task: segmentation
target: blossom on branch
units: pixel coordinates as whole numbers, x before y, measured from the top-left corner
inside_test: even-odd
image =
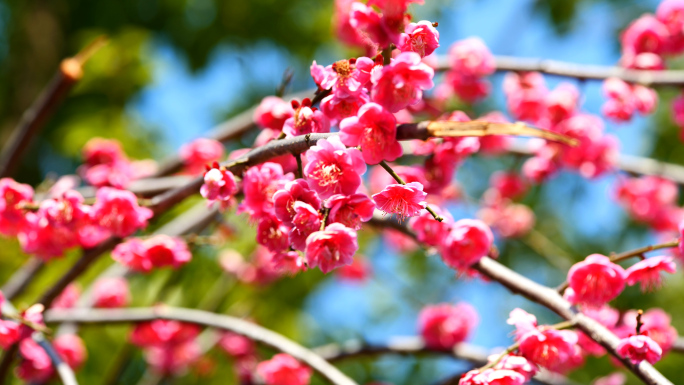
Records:
[[[572,266],[568,273],[568,279],[569,287],[573,292],[570,302],[585,304],[591,306],[600,307],[616,297],[622,292],[626,283],[626,272],[622,267],[610,261],[608,257],[598,254],[593,254],[586,257],[584,261],[579,262]]]
[[[621,339],[615,351],[623,357],[628,358],[633,364],[637,364],[642,361],[645,360],[652,364],[653,364],[660,360],[662,356],[662,350],[659,345],[646,335],[637,335]]]
[[[396,119],[391,113],[378,104],[374,103],[368,103],[359,109],[358,116],[350,117],[346,118],[340,122],[340,140],[347,146],[355,147],[360,146],[364,160],[367,164],[376,164],[384,160],[389,161],[393,161],[403,154],[402,148],[396,137]]]
[[[340,223],[332,223],[323,230],[314,232],[307,237],[306,244],[305,254],[309,267],[319,267],[323,273],[327,273],[340,266],[352,264],[353,256],[358,250],[357,235],[355,231],[346,227]]]
[[[312,371],[308,366],[303,365],[290,355],[281,353],[274,356],[269,360],[259,363],[256,368],[256,373],[262,378],[266,385],[308,385],[311,377]]]
[[[411,182],[406,184],[391,184],[387,186],[380,192],[372,196],[377,208],[387,214],[396,214],[402,220],[416,215],[427,206],[425,199],[427,195],[423,190],[422,184],[415,182]]]
[[[374,71],[371,75],[371,80],[373,84],[371,92],[371,97],[372,101],[381,105],[391,112],[396,112],[411,105],[418,103],[421,100],[423,91],[433,87],[433,82],[434,70],[422,62],[420,55],[414,52],[404,52],[392,59],[390,64],[383,66],[382,70]]]
[[[319,194],[321,198],[326,199],[336,194],[352,195],[361,184],[361,176],[366,170],[366,165],[359,150],[354,148],[346,148],[337,135],[327,139],[319,140],[316,146],[312,146],[306,153],[307,163],[303,170],[310,187]]]

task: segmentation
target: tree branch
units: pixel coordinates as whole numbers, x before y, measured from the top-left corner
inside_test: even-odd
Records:
[[[76,379],[74,373],[67,363],[63,361],[52,345],[46,340],[42,333],[35,332],[31,337],[43,348],[50,358],[52,364],[61,380],[64,385],[79,385]]]
[[[647,384],[655,385],[673,384],[645,360],[637,365],[632,364],[630,360],[621,356],[617,352],[617,346],[620,340],[618,337],[598,322],[580,312],[551,288],[539,284],[511,270],[488,257],[484,257],[472,267],[485,276],[500,283],[512,292],[523,296],[548,308],[567,320],[574,322],[576,326],[588,336],[605,348],[609,353],[618,359],[639,378]]]
[[[413,355],[426,354],[449,355],[459,360],[467,361],[477,366],[487,365],[490,351],[477,346],[465,343],[458,344],[452,349],[441,349],[426,347],[421,337],[411,336],[409,337],[391,337],[386,344],[376,345],[367,344],[360,340],[351,340],[341,344],[330,344],[311,349],[323,358],[332,363],[343,360],[364,356],[372,356],[386,354]],[[577,385],[573,382],[562,376],[543,370],[534,377],[535,382],[548,385]]]
[[[645,360],[636,365],[632,364],[630,360],[621,356],[617,352],[617,346],[620,340],[618,337],[598,322],[580,312],[553,289],[537,283],[519,274],[488,257],[485,257],[471,267],[486,277],[503,285],[513,293],[521,295],[534,302],[541,304],[559,315],[566,320],[574,323],[577,328],[603,347],[612,355],[621,361],[626,367],[648,385],[668,385],[673,384]],[[374,219],[372,223],[376,226],[383,226],[382,219]],[[390,219],[387,226],[398,228]],[[404,227],[403,233],[413,233],[410,229]]]
[[[357,385],[355,382],[314,352],[275,332],[260,326],[238,318],[194,309],[166,307],[149,308],[92,310],[88,309],[56,310],[48,310],[45,314],[45,322],[50,323],[70,322],[86,324],[103,324],[153,321],[159,319],[181,321],[229,331],[242,335],[260,343],[292,356],[307,365],[320,374],[329,382],[336,385]]]
[[[103,38],[98,38],[73,58],[63,59],[56,73],[31,106],[25,111],[13,133],[0,154],[0,178],[9,177],[19,164],[22,157],[34,136],[38,133],[48,119],[65,99],[72,87],[83,75],[83,65],[90,55],[105,43]]]
[[[0,289],[3,293],[8,301],[16,297],[24,291],[28,285],[45,266],[45,264],[40,258],[32,257],[21,266]]]
[[[629,174],[640,175],[660,176],[684,186],[684,166],[658,161],[650,158],[620,154],[614,167]],[[528,156],[534,155],[534,152],[527,143],[521,142],[514,142],[509,145],[508,151],[511,153]]]
[[[497,71],[529,72],[533,71],[555,76],[593,80],[602,80],[612,77],[616,77],[630,83],[636,83],[646,86],[668,86],[679,87],[684,86],[684,70],[665,70],[661,71],[633,70],[615,66],[586,65],[552,60],[503,56],[495,56]],[[449,69],[448,59],[445,55],[437,58],[438,64],[436,69],[441,71]]]

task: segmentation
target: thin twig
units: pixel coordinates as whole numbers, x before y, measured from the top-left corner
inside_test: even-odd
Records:
[[[85,310],[81,309],[61,310],[48,310],[45,314],[45,321],[49,323],[72,322],[90,324],[103,324],[153,321],[159,319],[181,321],[229,331],[242,335],[262,344],[269,346],[277,350],[290,355],[306,364],[321,375],[332,384],[341,385],[357,385],[356,383],[314,352],[275,332],[253,323],[237,318],[194,309],[166,307],[162,306],[153,308]]]
[[[54,368],[55,368],[58,375],[64,385],[79,385],[72,370],[67,363],[63,361],[52,345],[46,340],[42,333],[34,333],[32,337],[45,351],[48,355]]]
[[[402,185],[406,185],[405,181],[400,177],[384,160],[379,163],[381,167],[387,171],[397,182]],[[429,212],[433,216],[436,221],[442,222],[443,218],[436,213],[429,205],[426,205],[425,210]]]

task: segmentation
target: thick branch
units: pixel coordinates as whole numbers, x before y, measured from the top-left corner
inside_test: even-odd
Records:
[[[36,135],[56,109],[65,99],[72,87],[83,75],[82,66],[91,54],[104,44],[104,39],[99,38],[73,58],[68,58],[62,61],[56,73],[48,84],[31,106],[22,116],[10,139],[3,148],[0,158],[0,178],[10,176],[19,164],[22,156],[28,147],[32,139]]]
[[[482,366],[487,364],[490,351],[483,348],[465,343],[458,344],[452,349],[441,349],[426,347],[421,337],[393,337],[386,344],[378,345],[371,345],[359,340],[351,340],[341,344],[331,344],[312,349],[318,354],[329,362],[334,362],[364,356],[372,356],[386,354],[413,355],[426,354],[449,355],[459,360],[467,361],[477,366]],[[576,385],[572,381],[562,376],[545,371],[541,371],[533,378],[536,382],[549,385]]]
[[[656,385],[673,384],[647,362],[643,361],[637,365],[632,364],[630,360],[620,356],[617,352],[617,346],[620,340],[618,337],[598,322],[580,312],[551,288],[539,284],[511,270],[492,259],[484,257],[472,267],[485,276],[500,283],[514,293],[519,294],[550,309],[566,320],[574,322],[581,331],[605,348],[611,354],[618,359],[638,377],[647,384]]]
[[[645,86],[670,86],[679,87],[684,86],[684,71],[680,70],[651,71],[626,69],[621,67],[610,66],[587,65],[551,60],[502,56],[496,56],[496,71],[503,71],[527,72],[534,71],[550,75],[580,79],[601,80],[612,77],[619,78],[627,82],[641,84]],[[440,56],[438,60],[437,70],[449,70],[448,60],[445,56]]]
[[[140,322],[150,321],[158,319],[181,321],[229,331],[236,333],[290,355],[306,364],[327,379],[330,383],[338,385],[357,385],[356,383],[314,352],[275,332],[260,326],[238,318],[193,309],[164,307],[151,308],[96,310],[73,309],[69,310],[48,310],[45,314],[45,321],[49,323],[72,322],[86,324],[102,324]]]

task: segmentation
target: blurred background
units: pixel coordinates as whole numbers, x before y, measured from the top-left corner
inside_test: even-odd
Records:
[[[336,42],[331,30],[332,0],[97,0],[1,0],[0,5],[0,141],[4,143],[20,117],[54,73],[61,59],[72,55],[94,38],[105,33],[111,41],[86,64],[84,78],[34,142],[15,179],[35,186],[49,176],[74,173],[80,162],[81,147],[94,136],[120,139],[129,157],[162,159],[221,122],[274,93],[288,68],[295,73],[287,91],[297,91],[314,87],[308,69],[313,59],[323,65],[358,54]],[[160,302],[196,308],[218,286],[217,309],[222,312],[247,317],[310,346],[356,338],[380,343],[395,335],[416,335],[416,316],[424,304],[465,301],[476,307],[481,321],[470,342],[488,348],[510,345],[512,329],[504,323],[510,310],[518,306],[536,314],[542,322],[556,323],[557,317],[496,285],[476,280],[458,279],[436,256],[425,257],[424,252],[399,253],[374,232],[361,232],[361,250],[372,264],[373,276],[363,283],[350,283],[313,270],[263,286],[234,283],[216,268],[219,250],[206,246],[194,248],[194,261],[179,271],[163,271],[130,279],[136,306]],[[413,6],[414,19],[439,22],[441,47],[436,52],[444,55],[453,42],[471,36],[480,36],[494,54],[561,60],[584,64],[615,65],[619,58],[618,33],[644,12],[654,12],[659,1],[577,0],[428,0],[424,6]],[[591,253],[621,251],[658,241],[646,227],[632,222],[612,198],[613,174],[591,182],[565,171],[550,182],[534,189],[524,201],[537,215],[537,232],[557,246],[551,247],[533,237],[497,243],[503,263],[541,283],[554,286],[563,281],[567,267]],[[82,328],[90,357],[79,373],[81,384],[136,384],[146,370],[140,352],[127,347],[127,326]],[[621,152],[684,164],[678,128],[672,123],[669,105],[677,90],[662,89],[658,112],[647,118],[636,117],[630,124],[607,124],[607,130],[621,138]],[[387,356],[376,359],[364,358],[344,362],[340,367],[361,383],[384,381],[397,385],[430,384],[470,367],[448,358]],[[661,307],[671,314],[676,328],[684,331],[684,282],[679,274],[668,278],[663,290],[643,296],[635,286],[626,290],[613,305],[621,309]],[[510,168],[517,161],[514,157],[484,158],[472,157],[458,170],[457,180],[467,195],[478,198],[487,187],[491,171]],[[212,377],[204,377],[201,369],[167,381],[174,384],[236,384],[230,360],[219,351],[210,351]],[[248,255],[255,248],[253,232],[242,218],[227,215],[229,233],[225,247]],[[29,306],[40,291],[70,265],[77,253],[53,263],[15,304]],[[15,240],[1,239],[0,244],[0,283],[25,261]],[[614,370],[608,358],[594,359],[569,376],[582,384]],[[602,103],[601,82],[576,83],[582,92],[582,109],[598,115]],[[502,74],[495,74],[492,97],[472,108],[476,113],[506,109],[501,88]],[[677,384],[684,356],[672,354],[655,366]],[[478,207],[465,203],[449,207],[456,219],[474,216]],[[106,257],[78,281],[83,288],[112,261]],[[231,148],[250,146],[255,135],[248,135]],[[167,220],[197,200],[187,202],[161,220]],[[549,89],[560,79],[547,77]],[[684,68],[675,61],[671,68]]]

